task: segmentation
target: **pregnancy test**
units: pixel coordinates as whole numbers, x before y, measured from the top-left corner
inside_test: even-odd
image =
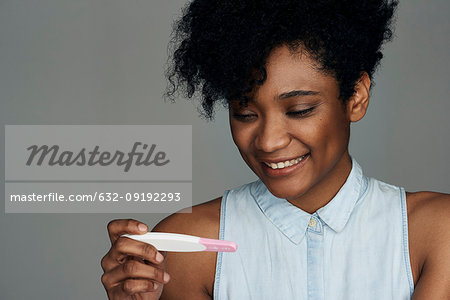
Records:
[[[158,250],[162,251],[183,252],[211,251],[216,252],[235,252],[237,249],[237,244],[233,242],[229,241],[203,238],[195,236],[182,234],[155,232],[150,232],[140,235],[123,234],[122,236],[151,244]]]

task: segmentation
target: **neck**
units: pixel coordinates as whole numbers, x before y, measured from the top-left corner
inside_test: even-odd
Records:
[[[352,167],[351,159],[347,151],[346,151],[336,164],[320,179],[318,181],[313,187],[300,197],[295,199],[288,199],[289,202],[306,212],[312,214],[322,207],[329,203],[335,196],[342,187],[350,174]]]

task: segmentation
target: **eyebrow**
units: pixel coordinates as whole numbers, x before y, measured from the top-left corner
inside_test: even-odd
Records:
[[[303,96],[316,95],[320,93],[316,91],[302,90],[294,90],[292,91],[280,94],[278,97],[279,100],[296,96]]]

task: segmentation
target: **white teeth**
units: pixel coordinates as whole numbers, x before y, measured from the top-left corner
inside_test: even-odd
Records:
[[[280,169],[294,165],[300,162],[306,155],[305,155],[295,159],[293,159],[289,161],[274,163],[269,163],[265,162],[265,164],[273,169]]]

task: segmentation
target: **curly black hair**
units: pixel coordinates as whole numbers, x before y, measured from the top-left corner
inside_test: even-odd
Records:
[[[172,55],[167,73],[169,83],[165,95],[173,100],[180,90],[187,98],[192,98],[197,92],[201,94],[202,114],[211,120],[214,116],[214,105],[218,100],[225,104],[232,100],[247,101],[245,96],[256,84],[261,85],[266,78],[265,62],[271,50],[280,45],[287,45],[293,51],[306,50],[309,55],[317,61],[320,69],[336,78],[340,89],[340,99],[345,102],[353,95],[355,85],[364,70],[372,78],[382,56],[381,47],[384,42],[391,40],[393,34],[392,21],[398,2],[393,0],[210,0],[194,0],[184,8],[182,18],[175,23],[172,39],[170,45]]]

